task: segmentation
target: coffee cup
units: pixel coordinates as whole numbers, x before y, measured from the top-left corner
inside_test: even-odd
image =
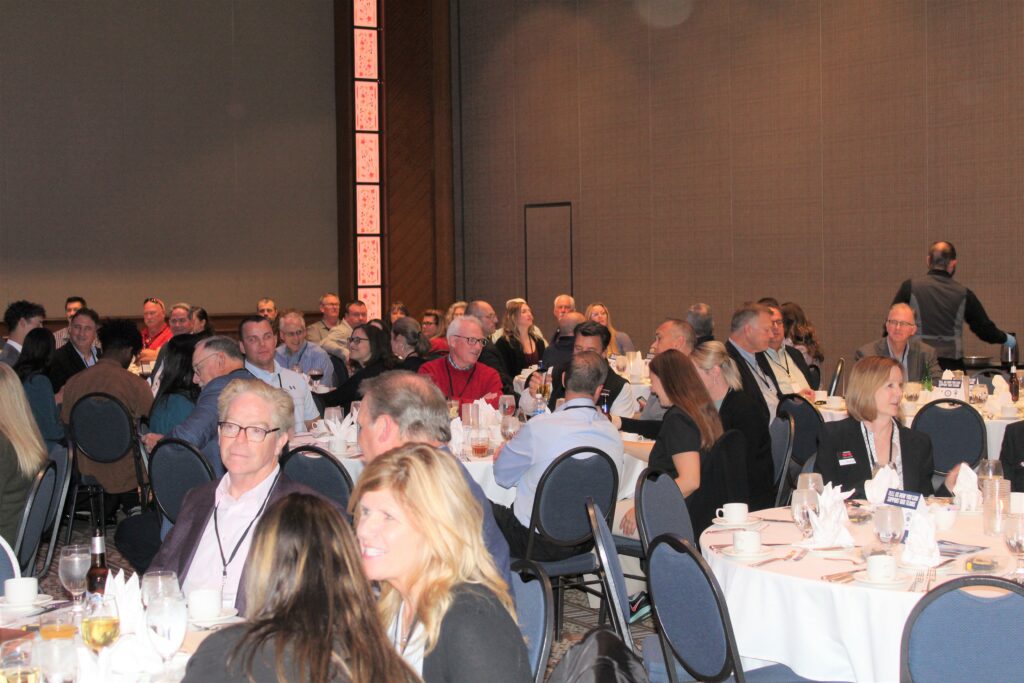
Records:
[[[716,510],[716,518],[722,519],[725,522],[731,524],[741,524],[747,522],[748,506],[744,503],[728,503]]]
[[[4,580],[4,597],[8,605],[13,606],[27,606],[32,604],[35,600],[38,594],[38,582],[37,578],[31,577],[23,577]]]
[[[1010,514],[1024,514],[1024,492],[1010,492]]]
[[[826,399],[826,407],[830,409],[840,409],[842,406],[843,397],[835,396],[828,396]]]
[[[935,522],[936,530],[941,531],[946,531],[950,529],[954,526],[957,516],[958,510],[956,506],[942,505],[931,505],[929,510]]]
[[[188,612],[189,618],[195,621],[211,620],[220,617],[222,610],[222,598],[220,590],[211,588],[196,589],[189,593],[188,598]]]
[[[879,582],[892,581],[896,575],[896,561],[893,556],[882,554],[868,556],[866,565],[868,579],[873,582]]]
[[[736,553],[740,555],[753,555],[759,553],[761,549],[761,535],[759,531],[749,530],[738,530],[733,533],[733,547]]]
[[[826,402],[828,397],[828,392],[823,390],[815,390],[814,393],[814,399],[816,403],[820,403],[822,404]]]

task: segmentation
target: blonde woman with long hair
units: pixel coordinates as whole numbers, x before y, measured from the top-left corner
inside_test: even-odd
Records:
[[[29,489],[35,476],[47,461],[48,455],[39,429],[34,418],[21,382],[15,372],[5,364],[0,363],[0,534],[11,547],[15,546],[18,528]]]
[[[378,609],[394,647],[427,683],[516,683],[530,681],[531,675],[525,644],[517,625],[509,589],[485,547],[481,531],[482,510],[473,497],[453,456],[420,443],[395,449],[373,460],[362,473],[351,501],[365,574],[382,585]]]
[[[514,377],[520,374],[523,369],[536,364],[541,360],[546,345],[541,333],[534,325],[534,319],[531,308],[525,300],[517,299],[509,302],[506,308],[502,326],[502,335],[495,344],[495,349],[501,357],[510,376]]]
[[[610,331],[611,339],[607,349],[606,355],[619,355],[636,351],[635,345],[628,334],[618,330],[613,326],[609,310],[606,305],[601,302],[596,302],[588,305],[585,314],[586,319],[603,325]]]

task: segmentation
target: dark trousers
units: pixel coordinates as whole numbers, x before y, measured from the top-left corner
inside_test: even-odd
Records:
[[[523,526],[515,516],[511,508],[492,503],[492,510],[496,521],[510,548],[510,554],[512,558],[526,558],[527,548],[530,538],[530,530]],[[592,541],[576,546],[564,546],[551,543],[542,538],[539,534],[534,534],[532,551],[529,559],[541,561],[554,561],[566,559],[573,556],[589,552],[594,546]]]

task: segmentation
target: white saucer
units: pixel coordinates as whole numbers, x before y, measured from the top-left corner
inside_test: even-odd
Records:
[[[877,588],[895,590],[904,589],[908,587],[913,579],[911,575],[900,572],[899,571],[894,579],[886,581],[873,581],[869,580],[867,571],[863,570],[853,574],[854,581],[867,586]]]
[[[331,387],[327,387],[322,385],[318,387],[310,387],[311,393],[324,394],[328,393],[333,390]]]
[[[748,517],[747,522],[735,523],[726,522],[723,518],[713,518],[712,523],[716,526],[728,529],[748,529],[763,523],[763,520]]]
[[[195,620],[190,620],[193,624],[202,628],[205,628],[225,622],[236,617],[238,613],[237,609],[232,607],[233,608],[223,608],[219,617],[213,619]]]
[[[973,517],[980,516],[982,512],[981,510],[966,511],[962,510],[958,510],[958,515],[961,516]]]
[[[45,605],[53,601],[53,597],[46,594],[38,594],[32,603],[14,605],[8,604],[5,597],[0,596],[0,606],[15,609],[29,609]]]
[[[738,560],[754,560],[766,558],[772,554],[773,548],[763,546],[759,552],[751,554],[737,552],[734,547],[729,547],[721,549],[723,554]]]

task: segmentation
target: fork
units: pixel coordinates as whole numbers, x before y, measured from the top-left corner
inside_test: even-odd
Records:
[[[753,567],[759,567],[773,562],[780,561],[787,561],[791,559],[797,554],[797,550],[792,550],[784,556],[779,557],[771,558],[754,563],[749,566]]]
[[[935,568],[928,568],[926,580],[923,590],[926,594],[930,590],[931,586],[934,581],[936,576],[936,572]]]

